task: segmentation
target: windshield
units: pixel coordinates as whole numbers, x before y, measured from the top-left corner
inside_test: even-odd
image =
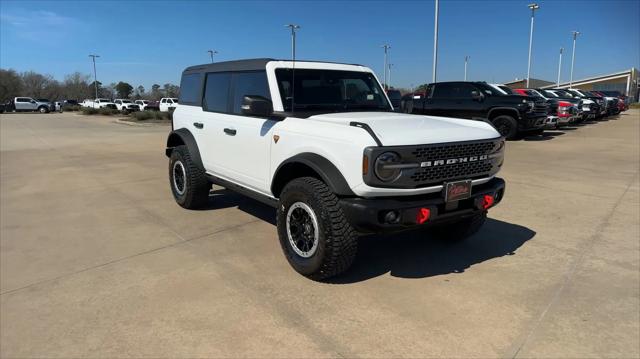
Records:
[[[545,97],[541,95],[541,94],[534,90],[529,89],[525,89],[524,91],[528,96],[537,97]]]
[[[131,103],[131,101],[129,100],[122,100],[122,103]]]
[[[503,85],[499,85],[498,87],[508,94],[514,94],[514,93],[511,88],[508,87]]]
[[[324,112],[365,111],[392,111],[385,97],[373,74],[366,72],[330,70],[302,69],[295,70],[295,87],[293,92],[291,86],[293,70],[289,69],[276,69],[276,76],[285,113],[292,111],[292,97],[295,97],[295,111]]]
[[[543,92],[547,95],[551,97],[560,97],[556,92],[549,90],[543,90]]]

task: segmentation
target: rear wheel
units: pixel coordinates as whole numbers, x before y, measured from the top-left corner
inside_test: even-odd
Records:
[[[514,139],[517,135],[518,131],[517,130],[517,124],[516,120],[512,117],[507,115],[500,115],[491,120],[493,125],[499,133],[507,139]]]
[[[171,154],[169,164],[169,176],[171,189],[175,200],[181,207],[189,209],[195,209],[203,207],[208,201],[209,192],[211,188],[211,185],[206,178],[204,169],[193,162],[192,158],[187,146],[182,145],[174,148]]]
[[[326,184],[316,178],[308,177],[301,177],[293,180],[286,185],[281,194],[277,214],[277,226],[280,243],[284,253],[289,263],[298,273],[315,280],[322,280],[336,275],[343,272],[349,268],[354,260],[357,249],[357,235],[346,219],[338,203],[338,199]]]

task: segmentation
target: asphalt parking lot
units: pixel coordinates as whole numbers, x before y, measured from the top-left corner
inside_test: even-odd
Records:
[[[640,185],[640,112],[632,109],[614,119],[509,142],[502,176],[507,182],[507,195],[481,232],[466,242],[447,245],[416,233],[362,238],[355,267],[332,283],[316,283],[291,270],[277,244],[274,210],[216,187],[208,210],[188,211],[175,205],[168,184],[164,143],[169,126],[135,127],[113,123],[113,119],[69,114],[0,114],[0,356],[7,357],[573,357],[600,357],[630,358],[640,356]]]

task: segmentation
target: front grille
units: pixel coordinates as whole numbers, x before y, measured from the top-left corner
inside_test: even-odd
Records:
[[[428,145],[416,147],[411,153],[418,162],[439,161],[444,160],[445,164],[435,165],[417,168],[409,177],[413,182],[416,187],[431,185],[453,180],[462,179],[473,179],[485,177],[494,171],[496,163],[493,159],[477,160],[482,156],[488,155],[494,152],[502,143],[503,139],[494,139],[496,140],[474,142],[470,143],[448,144]],[[468,160],[455,163],[446,164],[447,160],[461,159],[463,158]]]
[[[464,156],[478,156],[490,153],[491,151],[496,145],[494,141],[488,142],[472,143],[452,145],[446,145],[418,147],[413,151],[411,152],[417,159],[428,160],[436,160],[446,158],[452,158]]]
[[[483,162],[462,163],[455,165],[447,165],[440,167],[432,167],[419,170],[413,175],[410,177],[416,182],[435,182],[439,180],[446,180],[466,178],[475,178],[491,171],[493,165],[492,163],[483,161]]]
[[[536,102],[534,105],[533,112],[538,113],[542,113],[546,114],[548,112],[548,108],[549,108],[548,104],[544,102]]]

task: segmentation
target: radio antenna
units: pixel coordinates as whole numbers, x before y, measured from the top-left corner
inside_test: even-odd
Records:
[[[291,95],[291,112],[294,113],[295,111],[295,72],[296,50],[296,30],[302,28],[298,25],[294,24],[289,24],[284,26],[290,28],[291,32],[292,50],[292,72]]]

